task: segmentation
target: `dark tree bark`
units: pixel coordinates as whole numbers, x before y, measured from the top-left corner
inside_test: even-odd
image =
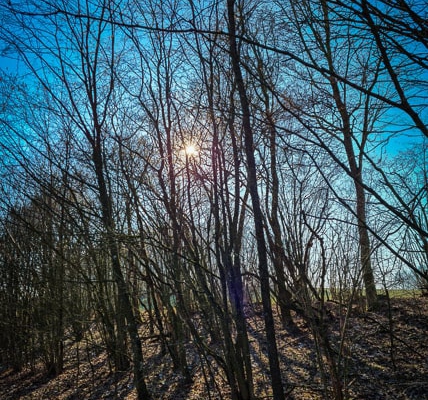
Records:
[[[139,400],[146,400],[151,398],[144,379],[144,361],[143,356],[136,318],[134,314],[127,283],[125,279],[121,268],[118,250],[118,246],[115,234],[115,226],[112,211],[112,202],[110,198],[104,173],[104,163],[101,145],[101,130],[99,125],[95,123],[95,130],[96,134],[95,138],[92,142],[93,154],[93,159],[98,185],[99,199],[102,209],[102,220],[106,232],[112,267],[113,275],[118,288],[118,300],[120,305],[119,309],[123,309],[127,322],[127,328],[130,339],[133,357],[133,362],[134,382]]]
[[[346,101],[342,96],[337,79],[333,76],[329,76],[329,80],[333,95],[333,98],[342,120],[342,128],[343,142],[352,178],[354,183],[356,199],[356,214],[358,221],[358,228],[361,266],[364,285],[366,292],[367,309],[375,308],[377,304],[377,294],[373,270],[371,260],[371,247],[370,243],[369,232],[366,221],[366,194],[363,185],[362,163],[363,157],[357,157],[354,150],[354,137],[353,133],[350,113],[347,106]],[[333,52],[331,46],[331,22],[326,0],[322,0],[321,3],[324,16],[325,30],[325,53],[330,71],[335,72],[335,67],[333,63]],[[362,143],[366,143],[368,132],[364,129]],[[361,154],[365,150],[363,145],[360,150]]]
[[[240,57],[236,39],[235,1],[233,0],[227,0],[227,7],[230,56],[234,75],[240,99],[242,115],[242,120],[247,168],[247,180],[252,203],[255,234],[257,245],[259,275],[261,288],[261,292],[264,315],[264,320],[267,339],[269,362],[273,395],[275,400],[285,399],[279,362],[270,292],[270,279],[269,275],[267,251],[264,229],[262,222],[263,217],[257,185],[256,161],[255,161],[253,133],[251,124],[249,103],[240,64]]]

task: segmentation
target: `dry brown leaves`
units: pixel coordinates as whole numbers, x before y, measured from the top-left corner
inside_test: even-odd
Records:
[[[348,321],[339,370],[343,378],[345,396],[349,399],[370,399],[419,400],[428,399],[428,298],[392,299],[392,319],[390,319],[386,305],[376,313],[352,313]],[[131,372],[113,372],[102,349],[94,347],[89,355],[84,345],[71,344],[66,347],[65,369],[61,376],[48,380],[38,367],[15,373],[5,367],[0,368],[0,398],[5,400],[20,399],[80,399],[136,399]],[[224,375],[211,359],[201,359],[192,343],[187,344],[189,363],[192,369],[193,382],[187,385],[180,374],[173,371],[169,355],[161,356],[159,343],[147,340],[144,345],[148,387],[154,399],[189,400],[204,399],[228,399],[230,395]],[[277,337],[285,385],[291,392],[290,398],[299,400],[329,398],[330,394],[325,393],[314,341],[306,324],[296,317],[300,332],[288,332],[277,325]],[[261,313],[253,313],[248,316],[249,331],[256,396],[260,398],[268,398],[272,395],[269,383],[268,365]],[[344,320],[333,303],[329,335],[334,349],[340,349],[340,331]]]

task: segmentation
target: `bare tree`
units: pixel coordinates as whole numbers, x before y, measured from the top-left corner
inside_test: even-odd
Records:
[[[112,275],[117,287],[117,305],[115,319],[118,337],[116,343],[115,360],[117,369],[126,368],[126,344],[123,337],[125,318],[132,349],[135,384],[139,398],[146,399],[150,397],[144,380],[143,357],[134,311],[130,300],[128,286],[123,274],[116,233],[116,225],[113,212],[113,198],[109,190],[107,166],[103,144],[109,129],[107,125],[111,102],[115,89],[114,73],[117,59],[116,50],[116,29],[109,23],[114,10],[106,3],[94,9],[89,1],[75,8],[63,9],[61,4],[53,4],[41,3],[22,10],[11,7],[9,11],[16,21],[17,29],[9,31],[11,44],[25,61],[28,67],[56,104],[58,113],[70,119],[76,132],[89,146],[91,159],[100,209],[100,220],[103,226],[106,244],[109,253]],[[80,13],[86,16],[76,19],[70,15]],[[38,16],[50,22],[49,26],[39,20]],[[27,33],[23,37],[18,29]],[[59,84],[59,90],[52,82]],[[47,28],[41,30],[41,25]]]
[[[267,251],[264,229],[262,223],[263,217],[257,185],[257,171],[255,159],[253,133],[251,123],[249,103],[241,68],[239,51],[236,36],[238,29],[236,22],[235,11],[236,3],[232,0],[228,0],[227,5],[228,26],[229,38],[229,48],[232,66],[240,100],[240,106],[242,114],[242,125],[244,137],[244,142],[247,165],[247,182],[251,198],[254,223],[258,254],[259,274],[267,340],[268,345],[269,361],[274,398],[279,400],[284,398],[284,392],[279,364],[277,345],[270,294],[270,284]]]

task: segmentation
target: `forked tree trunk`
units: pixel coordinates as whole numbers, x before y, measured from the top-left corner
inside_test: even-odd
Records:
[[[360,259],[363,281],[366,293],[366,301],[368,310],[377,307],[377,294],[373,270],[371,262],[371,248],[368,228],[366,222],[366,204],[365,191],[362,185],[363,181],[362,172],[362,166],[357,164],[357,160],[353,146],[353,138],[350,117],[342,100],[337,82],[334,78],[330,79],[335,101],[341,115],[343,126],[342,125],[343,141],[350,170],[354,183],[356,198],[356,213],[358,228],[360,255]]]
[[[342,121],[342,126],[343,142],[346,153],[351,176],[354,182],[357,206],[355,211],[358,222],[359,245],[360,251],[360,258],[363,280],[366,292],[367,309],[371,309],[377,307],[377,294],[371,259],[371,248],[369,236],[369,231],[366,222],[366,206],[365,191],[363,186],[362,165],[362,158],[360,154],[358,163],[354,148],[354,138],[351,121],[351,117],[346,104],[346,97],[342,98],[339,85],[336,78],[330,75],[329,80],[333,95],[334,100]],[[325,41],[326,56],[330,71],[335,71],[330,43],[330,25],[329,12],[326,1],[322,0],[322,5],[325,27],[326,40]],[[363,143],[366,139],[368,132],[363,132]]]

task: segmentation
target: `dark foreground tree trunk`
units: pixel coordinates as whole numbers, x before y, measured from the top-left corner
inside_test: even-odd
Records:
[[[236,25],[234,9],[235,0],[228,0],[227,3],[229,38],[229,47],[232,66],[235,79],[239,94],[241,106],[245,148],[245,152],[247,161],[247,177],[252,204],[258,255],[260,281],[265,327],[267,339],[269,362],[273,395],[274,400],[281,400],[285,398],[284,394],[279,363],[273,315],[270,294],[270,288],[267,251],[264,229],[262,224],[263,218],[257,184],[256,165],[254,151],[254,144],[252,127],[251,127],[249,103],[247,95],[240,65],[240,58],[236,41]]]
[[[104,175],[103,160],[100,140],[101,134],[99,133],[93,144],[93,161],[96,173],[98,186],[99,198],[102,210],[102,220],[107,236],[109,250],[111,259],[113,276],[117,286],[118,292],[118,301],[120,305],[119,310],[123,311],[125,315],[127,324],[127,329],[130,339],[133,361],[134,382],[137,394],[139,400],[149,400],[150,396],[144,379],[143,356],[136,318],[133,309],[129,294],[128,287],[122,272],[114,229],[114,222],[112,214],[112,204],[111,199],[108,193],[106,181]]]

